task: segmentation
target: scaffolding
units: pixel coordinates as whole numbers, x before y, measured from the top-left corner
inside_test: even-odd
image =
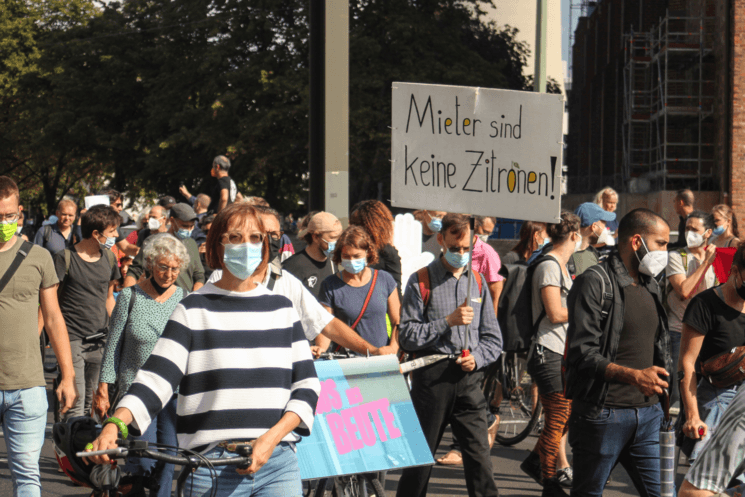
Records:
[[[714,74],[711,38],[706,35],[707,22],[714,18],[677,16],[669,12],[650,33],[625,35],[623,140],[624,146],[624,178],[631,191],[654,191],[682,188],[703,189],[710,188],[713,180],[714,158],[714,126],[712,117],[714,110],[714,81],[706,78]]]

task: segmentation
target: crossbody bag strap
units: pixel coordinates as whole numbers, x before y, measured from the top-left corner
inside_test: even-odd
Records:
[[[378,271],[376,268],[373,272],[372,279],[369,290],[359,315],[351,327],[354,330],[361,320],[368,306],[370,300],[373,294],[377,279],[378,275]]]
[[[32,248],[33,244],[27,241],[24,241],[18,250],[13,260],[3,276],[0,280],[0,293],[3,291]]]

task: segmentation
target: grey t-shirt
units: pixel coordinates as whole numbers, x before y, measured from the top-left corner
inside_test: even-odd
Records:
[[[667,304],[669,309],[668,316],[669,329],[672,332],[682,333],[682,323],[686,308],[693,297],[703,291],[713,287],[716,283],[716,278],[713,267],[709,267],[705,273],[703,278],[695,289],[688,300],[683,300],[681,296],[670,287],[667,298]],[[677,274],[681,274],[687,277],[693,274],[701,265],[701,261],[696,258],[687,248],[669,252],[668,265],[666,268],[666,274],[667,278]]]
[[[74,248],[70,252],[70,267],[66,275],[64,255],[64,251],[59,252],[53,256],[54,264],[58,279],[64,287],[60,302],[60,306],[71,340],[81,340],[86,337],[107,329],[109,318],[106,303],[110,281],[118,280],[121,276],[116,263],[112,266],[108,257],[102,250],[98,260],[94,262],[84,261],[77,253]]]
[[[11,390],[24,389],[45,385],[44,375],[39,347],[38,322],[39,297],[40,289],[46,289],[58,283],[50,253],[38,246],[33,246],[0,296],[0,318],[4,324],[0,329],[0,390]],[[14,259],[23,241],[19,236],[9,250],[0,253],[0,275],[5,274]]]
[[[539,264],[535,269],[532,280],[532,309],[533,319],[537,319],[541,314],[544,308],[541,296],[541,289],[548,286],[561,287],[561,304],[563,308],[567,308],[567,296],[572,287],[572,280],[563,274],[559,261],[550,256],[555,261],[547,260]],[[536,336],[536,343],[558,354],[563,354],[568,326],[567,322],[555,324],[551,323],[547,316],[544,316],[539,324]]]

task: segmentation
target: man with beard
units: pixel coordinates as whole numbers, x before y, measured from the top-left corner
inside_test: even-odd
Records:
[[[582,203],[575,211],[575,215],[580,216],[580,234],[582,237],[581,244],[578,249],[572,256],[568,264],[568,267],[573,276],[578,276],[583,273],[586,269],[598,263],[600,259],[600,252],[593,246],[599,244],[599,239],[606,231],[606,223],[615,221],[617,215],[613,212],[608,212],[604,210],[597,204],[590,202]]]

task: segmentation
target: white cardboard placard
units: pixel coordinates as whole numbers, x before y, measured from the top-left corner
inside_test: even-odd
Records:
[[[93,195],[91,196],[85,196],[84,201],[85,209],[88,209],[96,205],[106,205],[106,206],[110,205],[110,199],[108,195]]]
[[[398,207],[434,210],[556,223],[560,220],[561,200],[561,171],[563,144],[562,124],[564,102],[563,95],[469,87],[402,83],[392,83],[392,167],[391,204]]]

